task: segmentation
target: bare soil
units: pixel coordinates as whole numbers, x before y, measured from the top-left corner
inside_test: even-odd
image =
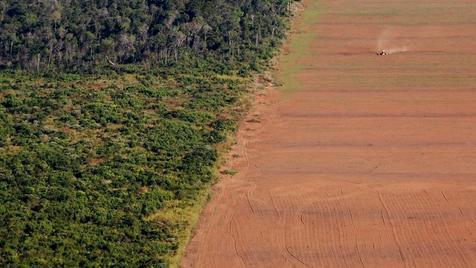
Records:
[[[310,44],[310,55],[297,57],[296,64],[301,67],[292,77],[294,87],[280,94],[278,89],[269,88],[257,97],[255,106],[240,128],[236,145],[225,168],[239,171],[235,176],[224,176],[205,210],[182,263],[183,267],[476,267],[476,3],[466,0],[381,1],[377,0],[319,0],[320,23],[309,25],[304,31],[313,31],[315,37]],[[380,50],[392,51],[391,55],[380,57],[375,54]],[[302,52],[289,50],[289,56]]]

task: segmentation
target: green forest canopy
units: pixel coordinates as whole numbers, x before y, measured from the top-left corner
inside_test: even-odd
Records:
[[[291,0],[83,0],[79,1],[65,0],[1,0],[0,5],[0,65],[8,67],[12,66],[30,70],[54,68],[74,70],[106,63],[113,64],[138,63],[145,64],[168,64],[191,58],[211,58],[218,61],[241,60],[251,61],[265,50],[276,45],[276,41],[283,37],[285,23],[282,17],[287,15]]]
[[[218,147],[236,127],[240,111],[240,100],[246,95],[251,71],[260,69],[273,54],[284,36],[291,0],[0,0],[0,77],[0,266],[83,266],[158,267],[176,263],[179,252],[184,246],[184,234],[190,231],[190,217],[187,211],[194,207],[210,184],[218,157]]]

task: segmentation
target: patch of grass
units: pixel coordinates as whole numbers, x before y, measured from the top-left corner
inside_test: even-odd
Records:
[[[280,63],[276,79],[278,83],[283,85],[284,92],[299,90],[300,86],[300,83],[296,76],[303,68],[303,59],[312,52],[311,49],[311,41],[316,39],[316,33],[312,28],[318,21],[322,11],[318,1],[305,1],[305,8],[303,12],[299,13],[292,26],[291,27],[291,36],[285,45],[285,51],[279,59]]]
[[[229,170],[231,169],[228,169],[221,171],[222,176],[223,175],[230,176],[234,176],[239,173],[238,172],[238,171],[233,169]]]

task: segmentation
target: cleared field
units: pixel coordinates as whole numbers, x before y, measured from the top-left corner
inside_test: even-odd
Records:
[[[258,97],[254,108],[238,132],[238,141],[225,168],[239,171],[235,176],[224,176],[203,215],[183,261],[185,267],[476,267],[476,5],[474,1],[458,0],[387,1],[309,0],[303,18],[297,22],[298,30],[282,59],[278,76],[285,84],[280,93],[271,88]],[[390,51],[390,56],[375,56],[378,50]]]

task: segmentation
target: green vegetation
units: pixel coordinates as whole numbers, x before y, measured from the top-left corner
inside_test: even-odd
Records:
[[[279,77],[282,81],[281,82],[284,86],[284,92],[288,92],[299,89],[302,83],[295,75],[301,72],[304,65],[302,62],[306,60],[307,56],[314,52],[311,51],[311,41],[316,39],[316,32],[311,27],[318,22],[321,12],[321,6],[319,1],[312,1],[308,3],[309,6],[302,12],[300,17],[295,20],[296,28],[298,31],[293,34],[293,37],[286,46],[289,52],[281,56],[280,63]],[[299,51],[299,53],[295,52]]]
[[[229,111],[228,107],[234,107],[245,91],[245,84],[232,79],[226,79],[210,74],[176,75],[172,78],[158,75],[118,75],[115,79],[89,76],[67,77],[60,79],[33,79],[27,76],[2,75],[0,108],[2,147],[0,152],[1,200],[1,252],[3,264],[23,263],[33,265],[83,265],[88,263],[134,265],[156,265],[162,263],[178,249],[178,234],[186,223],[177,219],[156,217],[164,210],[182,209],[193,204],[200,193],[211,182],[214,163],[217,159],[216,144],[224,141],[226,133],[235,129],[237,115]]]
[[[253,73],[265,68],[284,35],[290,0],[239,1],[223,0],[149,0],[25,1],[7,0],[0,3],[0,66],[4,69],[0,75],[0,266],[84,266],[157,267],[177,265],[198,212],[207,197],[207,190],[215,178],[216,167],[223,144],[236,127]]]
[[[46,69],[91,70],[96,66],[124,64],[139,64],[147,66],[200,63],[200,58],[215,62],[222,69],[226,67],[228,62],[244,62],[243,67],[255,66],[257,59],[269,56],[269,47],[275,47],[284,35],[285,22],[282,17],[288,14],[289,5],[294,0],[246,0],[242,1],[224,0],[92,0],[74,1],[2,0],[0,4],[0,65],[38,71]]]

